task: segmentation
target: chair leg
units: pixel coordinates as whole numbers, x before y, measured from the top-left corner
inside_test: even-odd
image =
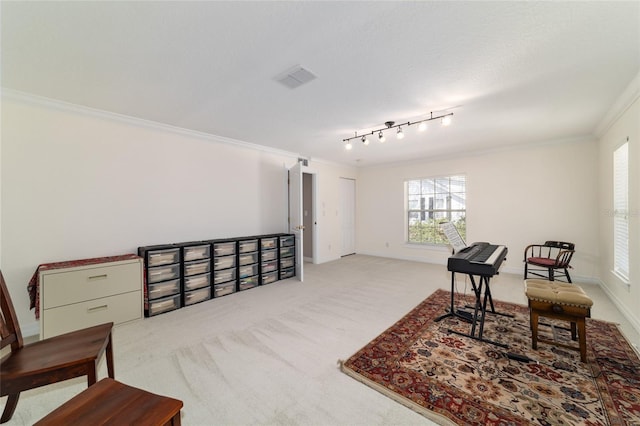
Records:
[[[8,395],[4,410],[0,419],[0,423],[4,423],[11,419],[13,415],[17,405],[19,399],[20,393]]]
[[[548,271],[549,281],[554,281],[554,272],[553,268],[549,268]]]
[[[567,279],[569,283],[572,283],[572,281],[568,271],[568,268],[565,268],[565,271]]]
[[[108,375],[110,378],[115,379],[114,363],[112,343],[112,336],[110,333],[108,342],[105,353],[107,365]]]
[[[576,323],[577,322],[570,322],[571,330],[571,337],[573,341],[577,340]]]
[[[98,361],[100,360],[96,359],[92,362],[89,362],[86,367],[87,373],[87,382],[88,388],[97,382]]]
[[[524,276],[525,281],[528,277],[528,265],[525,260],[524,275]]]

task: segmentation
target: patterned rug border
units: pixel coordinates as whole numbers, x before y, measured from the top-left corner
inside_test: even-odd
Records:
[[[455,420],[435,410],[443,411],[441,407],[437,407],[430,404],[421,405],[395,391],[393,385],[389,386],[375,381],[358,372],[352,366],[355,360],[368,348],[373,348],[376,344],[383,340],[384,336],[398,328],[400,324],[409,323],[406,330],[408,336],[416,336],[420,333],[429,329],[438,315],[428,315],[419,321],[411,320],[415,315],[416,311],[427,309],[427,304],[430,298],[438,298],[444,295],[448,298],[450,294],[449,290],[438,289],[417,305],[401,318],[348,358],[347,361],[339,360],[338,364],[340,369],[343,373],[364,384],[406,407],[439,424],[454,425],[458,424]],[[591,374],[603,405],[609,408],[604,415],[609,425],[621,425],[626,424],[615,407],[614,401],[607,382],[601,375],[603,366],[601,362],[591,361],[585,367]],[[640,355],[623,333],[619,324],[604,320],[588,320],[605,324],[615,328],[628,348],[620,348],[626,353],[632,352],[636,360],[640,361]],[[494,301],[497,311],[501,311],[500,306],[509,306],[528,313],[528,306],[510,302]],[[501,413],[504,420],[508,420],[508,424],[519,424],[528,420],[506,413]],[[588,339],[588,356],[590,360],[594,358],[594,352]],[[438,383],[444,388],[458,389],[443,383]],[[468,295],[464,296],[456,293],[456,297],[471,297]],[[437,304],[441,310],[449,305],[444,306]],[[474,405],[474,401],[467,401],[470,405]],[[496,406],[497,410],[503,410]]]
[[[456,426],[455,422],[445,416],[423,407],[408,399],[365,377],[345,366],[343,360],[338,360],[341,372],[368,386],[393,400],[422,415],[430,420],[436,422],[440,425],[445,425]]]

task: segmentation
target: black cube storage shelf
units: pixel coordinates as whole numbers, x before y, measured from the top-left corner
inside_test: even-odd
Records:
[[[144,260],[144,307],[145,317],[149,317],[178,309],[182,307],[245,290],[295,276],[295,237],[291,234],[269,234],[256,236],[198,241],[191,242],[139,247],[137,252]]]

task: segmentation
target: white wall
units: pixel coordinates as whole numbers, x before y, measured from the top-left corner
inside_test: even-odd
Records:
[[[359,253],[445,264],[451,250],[441,248],[405,244],[404,180],[458,174],[467,175],[467,242],[482,241],[505,245],[510,249],[502,271],[514,273],[523,273],[523,250],[530,243],[542,243],[547,240],[561,240],[575,242],[577,252],[572,262],[573,266],[572,276],[578,280],[595,281],[597,274],[596,266],[599,255],[596,209],[597,202],[596,145],[592,139],[544,144],[478,155],[467,155],[460,153],[459,157],[391,166],[365,168],[360,171],[357,184],[358,197],[357,245]]]
[[[33,311],[29,312],[26,286],[38,264],[50,262],[136,252],[138,246],[287,231],[287,168],[296,163],[297,156],[264,151],[217,141],[204,135],[177,132],[161,126],[51,102],[40,102],[21,96],[4,96],[2,110],[2,224],[1,265],[23,328],[33,327],[35,323]]]
[[[603,255],[599,263],[599,274],[602,279],[604,289],[637,330],[640,330],[640,261],[640,192],[640,73],[623,94],[618,103],[622,111],[605,130],[598,143],[599,189],[598,217],[601,243]],[[629,193],[630,221],[629,225],[630,283],[625,283],[613,273],[613,219],[612,215],[613,203],[613,151],[624,142],[629,138]]]

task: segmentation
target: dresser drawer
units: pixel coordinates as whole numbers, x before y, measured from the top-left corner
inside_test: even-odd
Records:
[[[184,302],[185,306],[190,305],[201,302],[207,300],[211,299],[211,287],[207,287],[196,290],[185,292],[184,298]]]
[[[184,263],[184,275],[186,276],[197,275],[207,273],[210,271],[210,262],[207,258],[207,260],[196,261]]]
[[[235,267],[236,265],[236,256],[234,255],[230,255],[232,256],[228,256],[218,257],[214,258],[214,269],[217,270],[221,270]]]
[[[188,261],[201,260],[206,259],[210,257],[210,245],[206,244],[207,245],[189,246],[185,246],[183,249],[183,259],[186,263]]]
[[[278,267],[278,262],[275,260],[267,262],[263,262],[262,265],[261,272],[264,273],[276,271],[277,273]]]
[[[258,241],[259,240],[255,239],[253,240],[249,240],[239,241],[238,245],[238,249],[239,253],[244,253],[253,252],[258,250]]]
[[[137,261],[132,263],[84,268],[71,271],[47,271],[40,274],[42,309],[47,309],[94,299],[135,291],[141,292],[141,262]]]
[[[263,251],[261,254],[261,259],[263,262],[266,261],[276,260],[278,257],[278,251],[274,249],[274,250]]]
[[[73,304],[42,310],[42,338],[46,338],[83,328],[109,322],[120,323],[142,318],[141,290],[131,292]]]
[[[260,241],[262,250],[274,249],[277,248],[278,237],[269,237],[267,238],[261,238]]]

